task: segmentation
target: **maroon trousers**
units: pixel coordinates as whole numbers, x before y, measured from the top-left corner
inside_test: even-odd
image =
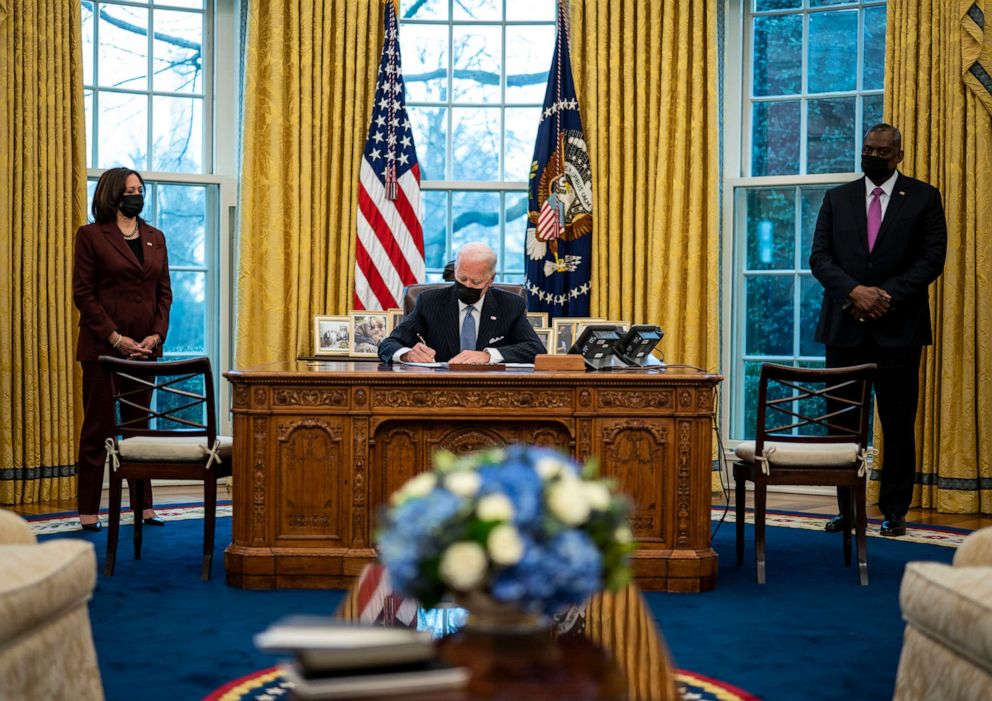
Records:
[[[105,439],[114,435],[114,420],[110,376],[97,361],[81,361],[83,380],[83,397],[84,417],[79,442],[79,451],[77,463],[77,487],[78,513],[90,515],[99,513],[106,454]],[[143,509],[152,508],[152,491],[150,483],[145,483]],[[128,480],[130,495],[135,493],[133,480]],[[137,512],[141,511],[132,504],[132,508]]]

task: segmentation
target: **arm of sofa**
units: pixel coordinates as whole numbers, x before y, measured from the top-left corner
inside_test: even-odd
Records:
[[[30,526],[26,521],[16,514],[12,512],[0,509],[0,544],[35,544],[37,540]]]
[[[953,560],[953,565],[958,567],[973,566],[992,566],[992,526],[973,531],[956,550]]]

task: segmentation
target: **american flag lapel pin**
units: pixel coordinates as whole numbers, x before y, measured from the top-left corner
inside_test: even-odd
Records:
[[[498,318],[494,315],[493,315],[489,318],[493,321],[496,321],[497,319]]]
[[[904,191],[899,191],[900,196],[905,196],[906,192]]]

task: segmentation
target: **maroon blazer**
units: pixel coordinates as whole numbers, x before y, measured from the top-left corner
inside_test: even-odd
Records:
[[[157,333],[164,343],[168,328],[172,295],[165,237],[161,231],[140,220],[139,226],[144,262],[140,264],[114,222],[89,224],[78,228],[75,239],[73,274],[73,300],[80,313],[80,330],[75,359],[80,361],[96,361],[101,354],[116,354],[108,339],[114,331],[140,342],[149,335]],[[160,356],[163,343],[152,354]]]

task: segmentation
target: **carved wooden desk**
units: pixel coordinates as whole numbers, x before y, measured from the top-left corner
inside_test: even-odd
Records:
[[[342,362],[307,363],[292,361],[224,373],[233,386],[234,440],[233,542],[224,553],[228,584],[244,588],[345,587],[373,557],[373,536],[378,507],[406,480],[430,467],[432,453],[441,447],[457,453],[518,441],[557,447],[581,459],[599,457],[601,475],[612,478],[635,501],[631,525],[639,545],[633,560],[634,577],[643,590],[704,591],[714,587],[718,558],[710,546],[711,414],[719,375],[682,370],[629,373],[566,373],[545,371],[463,372]]]

